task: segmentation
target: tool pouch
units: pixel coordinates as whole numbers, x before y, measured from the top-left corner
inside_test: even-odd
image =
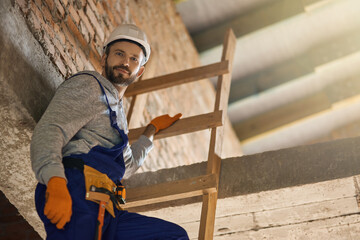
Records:
[[[86,193],[90,192],[91,186],[94,186],[99,189],[105,189],[112,193],[117,189],[117,186],[107,175],[100,172],[93,168],[86,165],[84,165],[84,171],[85,181]],[[115,216],[114,211],[114,203],[113,201],[108,201],[110,202],[106,205],[106,209],[114,218]],[[98,203],[100,202],[86,197],[86,199],[94,202]],[[123,210],[122,209],[119,205],[120,204],[115,204],[115,205],[119,210]],[[90,194],[86,194],[86,196],[87,196]]]

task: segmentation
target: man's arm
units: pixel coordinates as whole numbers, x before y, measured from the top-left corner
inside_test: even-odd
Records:
[[[73,79],[62,84],[58,89],[43,116],[35,128],[31,143],[31,155],[32,167],[39,182],[47,185],[46,194],[46,201],[44,209],[44,214],[58,229],[62,229],[70,220],[72,213],[72,200],[67,187],[67,183],[62,162],[62,149],[76,133],[76,132],[92,119],[91,110],[96,104],[96,99],[95,95],[96,91],[101,92],[96,84],[89,83],[86,79]]]
[[[88,78],[77,77],[77,79],[68,80],[59,87],[45,112],[39,122],[36,126],[33,134],[30,148],[31,152],[31,159],[33,170],[38,181],[43,184],[47,184],[50,178],[55,176],[65,178],[64,169],[62,163],[62,149],[77,132],[94,117],[90,114],[92,109],[97,107],[100,103],[95,93],[97,92],[102,93],[96,81]]]
[[[153,146],[152,142],[155,134],[161,130],[169,127],[183,115],[179,113],[173,117],[171,117],[168,115],[164,115],[154,118],[146,128],[144,132],[136,142],[131,145],[131,147],[127,146],[127,147],[124,151],[124,158],[126,169],[125,173],[124,178],[127,178],[137,171],[137,170],[143,163],[146,157],[152,148]]]
[[[156,132],[156,128],[153,124],[149,124],[146,128],[143,134],[145,136],[151,140],[152,142],[153,140],[153,138]]]

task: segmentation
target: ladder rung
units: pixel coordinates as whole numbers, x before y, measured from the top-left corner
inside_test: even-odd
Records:
[[[223,111],[217,111],[209,113],[181,119],[176,122],[168,128],[160,131],[155,135],[154,139],[159,139],[179,135],[198,131],[216,127],[223,125]],[[143,132],[145,131],[146,127],[142,127],[140,128],[130,129],[128,134],[129,142],[131,143],[138,139]]]
[[[229,62],[228,60],[208,65],[186,70],[165,75],[153,78],[146,80],[146,79],[139,82],[135,82],[128,87],[125,93],[125,97],[128,97],[140,94],[174,86],[195,81],[220,75],[224,74],[229,73]]]
[[[205,193],[213,193],[217,191],[217,178],[215,174],[210,174],[197,177],[181,180],[174,181],[150,186],[135,188],[131,188],[127,189],[127,202],[124,208],[129,208],[168,201],[187,198],[195,196],[199,196]]]

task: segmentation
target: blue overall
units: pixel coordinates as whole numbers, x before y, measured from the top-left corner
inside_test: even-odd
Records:
[[[83,171],[78,168],[65,168],[65,172],[68,182],[68,187],[72,200],[72,212],[71,221],[65,225],[64,229],[60,230],[56,228],[56,225],[51,223],[44,214],[46,186],[39,183],[36,188],[35,195],[35,202],[37,212],[44,224],[47,235],[47,239],[54,240],[93,240],[95,236],[99,206],[98,204],[85,199],[85,184]],[[121,210],[114,207],[115,215],[115,219],[107,212],[105,213],[104,224],[102,228],[102,240],[113,240],[128,239],[132,240],[143,239],[182,239],[189,239],[185,230],[175,224],[163,220]],[[128,143],[128,138],[124,131],[118,127],[116,119],[116,113],[111,109],[103,87],[96,77],[87,73],[80,73],[89,75],[95,78],[98,82],[105,97],[109,111],[111,126],[117,130],[123,142],[111,148],[106,148],[99,146],[94,147],[86,154],[79,154],[68,156],[72,158],[82,159],[86,165],[90,166],[107,175],[111,179],[116,183],[120,182],[125,172],[125,165],[123,157],[123,151]]]

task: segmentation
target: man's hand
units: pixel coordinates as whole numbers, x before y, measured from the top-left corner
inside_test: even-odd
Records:
[[[179,119],[180,119],[182,115],[183,114],[179,113],[173,117],[170,117],[168,114],[157,117],[153,119],[150,123],[151,124],[156,128],[155,133],[156,133],[161,130],[164,129],[168,128],[170,126]]]
[[[69,223],[72,213],[72,200],[67,187],[65,179],[60,177],[52,177],[49,181],[47,186],[46,195],[46,201],[44,211],[44,213],[51,223],[56,224],[57,229],[62,229],[68,221]]]

